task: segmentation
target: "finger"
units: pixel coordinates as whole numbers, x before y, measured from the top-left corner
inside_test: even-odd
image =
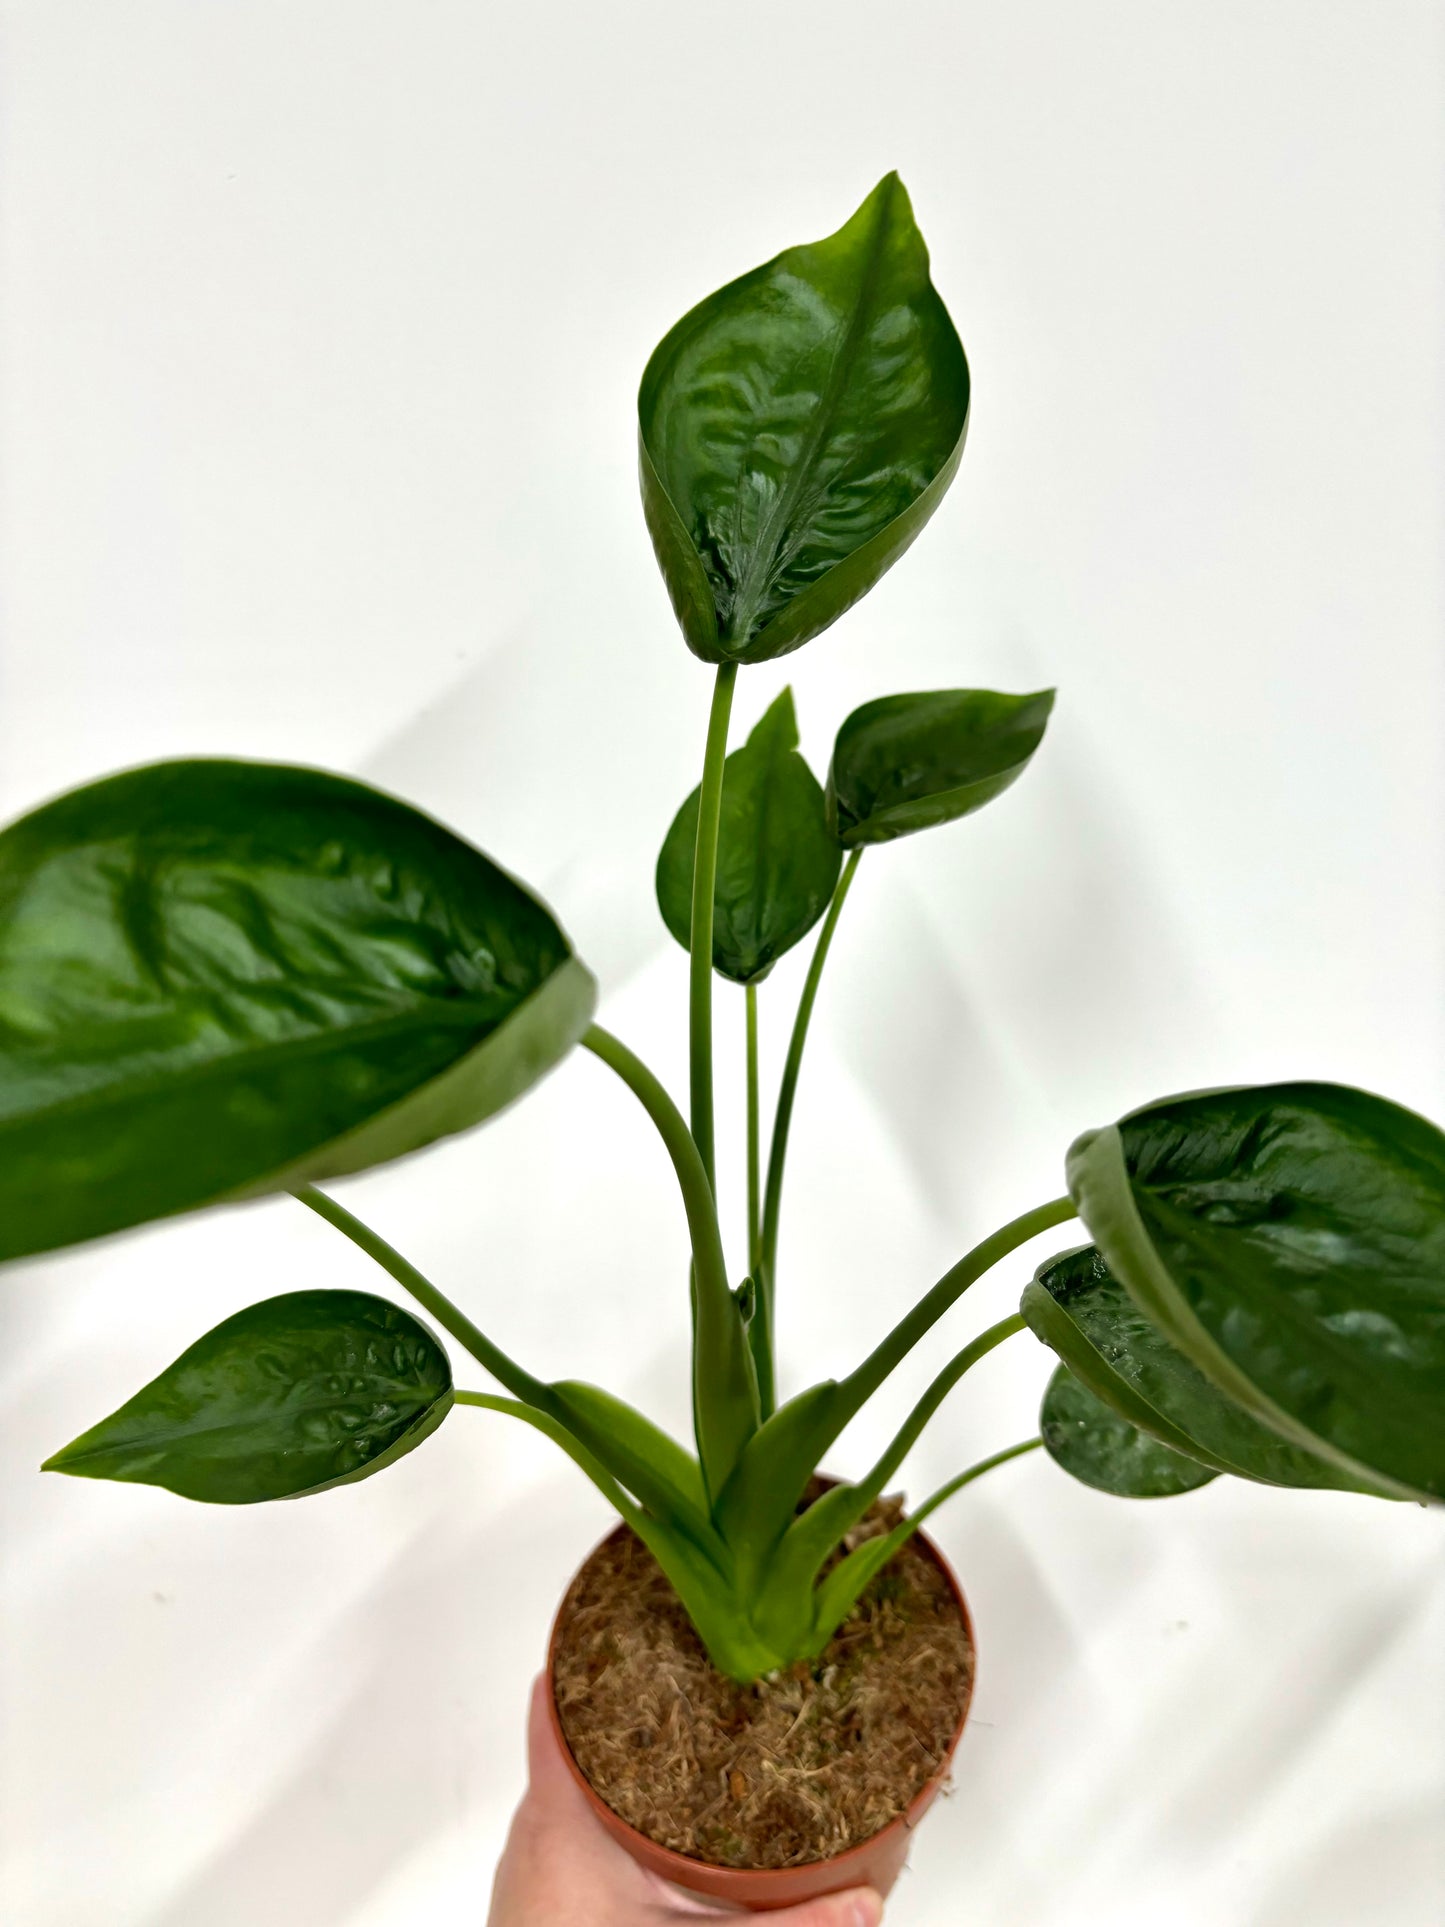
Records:
[[[519,1812],[534,1838],[541,1842],[555,1873],[585,1891],[601,1886],[629,1905],[628,1919],[650,1896],[650,1885],[642,1869],[604,1829],[589,1805],[561,1748],[545,1676],[539,1676],[533,1683],[528,1720],[528,1790]]]
[[[538,1675],[532,1686],[528,1723],[528,1764],[529,1784],[533,1792],[549,1799],[565,1798],[569,1795],[580,1797],[562,1752],[553,1723],[545,1675]]]
[[[770,1927],[880,1927],[884,1903],[872,1888],[856,1888],[768,1915]]]

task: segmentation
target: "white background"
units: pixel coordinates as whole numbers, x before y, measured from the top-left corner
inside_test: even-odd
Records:
[[[1060,686],[1048,742],[1025,782],[979,819],[869,856],[830,960],[800,1099],[781,1254],[784,1385],[847,1367],[969,1242],[1059,1188],[1073,1133],[1172,1089],[1309,1074],[1359,1083],[1443,1116],[1442,394],[1445,23],[1433,4],[741,1],[489,6],[478,0],[7,0],[3,19],[0,801],[8,813],[109,767],[197,751],[307,760],[365,775],[435,810],[547,894],[604,982],[603,1018],[683,1089],[685,970],[650,902],[654,852],[700,761],[709,678],[676,636],[635,500],[633,395],[650,346],[693,300],[785,245],[831,231],[888,167],[903,171],[974,368],[974,417],[960,479],[918,546],[862,607],[800,655],[740,678],[739,729],[791,678],[816,766],[852,705],[895,688]],[[232,1309],[289,1285],[385,1286],[328,1228],[285,1201],[183,1222],[12,1270],[3,1283],[2,1914],[8,1927],[354,1927],[477,1922],[520,1773],[522,1710],[556,1597],[607,1515],[541,1439],[471,1411],[383,1478],[298,1505],[210,1511],[154,1491],[37,1477],[34,1466]],[[1191,1498],[1137,1507],[1090,1494],[1035,1457],[972,1489],[938,1519],[977,1615],[981,1683],[951,1802],[929,1820],[889,1914],[895,1927],[1437,1927],[1445,1911],[1445,1519],[1417,1508],[1219,1483]],[[487,1131],[346,1187],[345,1195],[539,1372],[597,1378],[684,1430],[684,1241],[667,1163],[623,1088],[584,1056]],[[906,1467],[913,1494],[1032,1427],[1048,1359],[1024,1337],[970,1378]],[[837,1456],[861,1468],[950,1345],[1009,1308],[1043,1244],[976,1290]],[[719,988],[724,1201],[737,1231],[741,998]],[[800,978],[795,956],[762,997],[770,1080]]]

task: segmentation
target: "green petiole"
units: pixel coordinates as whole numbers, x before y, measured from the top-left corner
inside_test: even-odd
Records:
[[[692,1245],[695,1284],[693,1366],[694,1418],[699,1457],[708,1492],[720,1491],[758,1422],[757,1386],[744,1326],[729,1286],[713,1191],[692,1133],[660,1081],[622,1042],[600,1026],[591,1025],[581,1042],[620,1076],[647,1110],[671,1157],[682,1194]]]
[[[709,719],[700,792],[693,879],[690,956],[689,1005],[690,1098],[692,1132],[710,1188],[715,1188],[711,1000],[713,965],[714,901],[726,743],[737,665],[725,662],[718,667]]]
[[[792,1030],[779,1091],[768,1161],[759,1258],[755,1269],[759,1298],[770,1340],[773,1327],[776,1259],[784,1168],[795,1096],[805,1042],[822,972],[841,912],[862,856],[862,845],[852,851],[843,868],[813,952]]]
[[[426,1277],[385,1240],[328,1195],[308,1184],[295,1189],[295,1198],[333,1226],[388,1272],[443,1328],[498,1380],[529,1406],[545,1411],[552,1404],[549,1388],[517,1364],[491,1340]]]

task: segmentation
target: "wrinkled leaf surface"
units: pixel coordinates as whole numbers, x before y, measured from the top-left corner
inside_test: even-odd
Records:
[[[929,277],[928,254],[902,183],[890,173],[842,229],[823,241],[790,249],[704,300],[673,327],[649,359],[639,393],[640,475],[649,531],[686,640],[695,653],[710,662],[768,660],[808,642],[865,593],[917,535],[952,478],[962,451],[969,404],[969,375],[957,333]]]
[[[1070,1191],[1110,1268],[1142,1311],[1221,1391],[1291,1442],[1330,1459],[1349,1476],[1402,1496],[1445,1498],[1445,1136],[1425,1119],[1382,1098],[1328,1083],[1283,1084],[1185,1095],[1149,1106],[1077,1142],[1069,1156]]]
[[[1045,1263],[1025,1290],[1020,1310],[1036,1335],[1058,1353],[1078,1380],[1120,1415],[1161,1442],[1227,1473],[1284,1486],[1353,1488],[1354,1483],[1338,1467],[1281,1439],[1220,1391],[1144,1317],[1093,1246],[1086,1246]]]
[[[439,1425],[454,1401],[449,1360],[436,1339],[409,1313],[381,1298],[345,1291],[315,1290],[284,1294],[251,1306],[215,1327],[120,1408],[46,1461],[45,1468],[78,1476],[159,1485],[192,1500],[240,1504],[302,1496],[369,1476],[415,1447]]]
[[[519,1095],[576,1041],[589,1020],[596,990],[546,907],[486,857],[419,811],[358,783],[313,770],[243,762],[168,762],[119,775],[67,794],[0,832],[0,1258],[47,1250],[224,1198],[360,1169],[476,1123]]]
[[[1074,1478],[1098,1490],[1122,1497],[1147,1498],[1174,1496],[1202,1487],[1218,1476],[1216,1470],[1174,1450],[1127,1422],[1060,1364],[1046,1390],[1040,1416],[1040,1429],[1048,1455]]]

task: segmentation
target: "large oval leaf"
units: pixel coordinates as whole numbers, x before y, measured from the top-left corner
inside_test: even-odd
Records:
[[[1040,1430],[1048,1455],[1074,1478],[1094,1488],[1118,1496],[1144,1498],[1175,1496],[1200,1487],[1218,1477],[1216,1470],[1178,1452],[1133,1426],[1060,1365],[1049,1382],[1041,1409]]]
[[[283,1294],[252,1306],[217,1325],[123,1406],[46,1461],[43,1468],[79,1476],[160,1485],[189,1499],[235,1505],[300,1496],[366,1477],[413,1449],[440,1424],[453,1402],[450,1365],[439,1343],[412,1315],[383,1299],[353,1292],[317,1290]]]
[[[890,173],[840,231],[820,242],[790,249],[709,297],[674,326],[649,359],[639,394],[640,472],[649,531],[686,640],[704,660],[758,662],[807,643],[861,597],[917,535],[951,480],[962,451],[969,404],[968,366],[951,320],[929,277],[928,255],[901,181]]]
[[[170,762],[122,774],[65,795],[0,833],[0,1258],[51,1249],[230,1196],[363,1168],[480,1121],[522,1092],[574,1043],[590,1019],[596,989],[546,908],[487,858],[420,812],[360,784],[317,771],[243,762]]]
[[[843,847],[883,842],[965,816],[986,805],[1018,779],[1041,742],[1054,700],[1053,690],[1018,697],[977,689],[890,696],[863,705],[849,716],[838,733],[828,777],[826,803],[829,824]]]
[[[1033,1332],[1059,1355],[1077,1379],[1121,1417],[1164,1444],[1222,1472],[1282,1486],[1355,1488],[1357,1483],[1336,1466],[1282,1440],[1221,1392],[1143,1316],[1094,1246],[1084,1246],[1045,1263],[1024,1291],[1020,1310]]]
[[[1445,1498],[1445,1136],[1428,1121],[1386,1100],[1329,1083],[1287,1083],[1162,1100],[1078,1141],[1069,1153],[1069,1188],[1109,1267],[1142,1311],[1221,1391],[1291,1442],[1331,1460],[1353,1479],[1400,1496]]]
[[[744,984],[762,980],[780,956],[802,939],[824,913],[837,883],[842,857],[825,821],[823,791],[801,754],[791,689],[784,689],[754,729],[745,745],[725,760],[714,905],[713,966],[731,981]],[[690,947],[691,905],[700,791],[694,790],[674,819],[660,853],[656,875],[657,902],[669,930],[684,948]]]

